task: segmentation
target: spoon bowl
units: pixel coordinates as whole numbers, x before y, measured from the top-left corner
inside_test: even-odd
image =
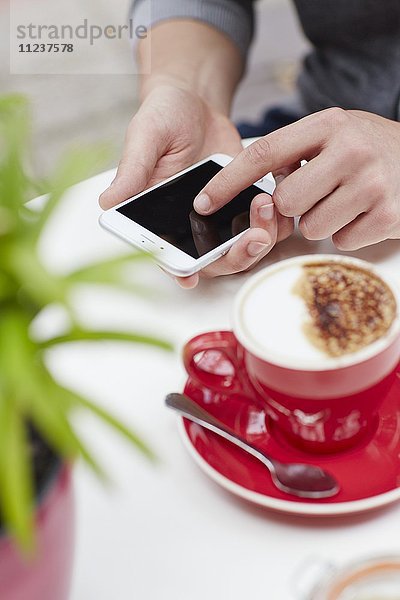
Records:
[[[277,488],[286,493],[304,498],[319,499],[331,497],[337,494],[340,488],[338,483],[332,475],[318,466],[302,463],[283,463],[271,457],[257,448],[217,419],[202,407],[185,395],[177,393],[167,395],[165,401],[166,405],[188,419],[211,431],[236,445],[256,458],[268,468],[273,482]]]

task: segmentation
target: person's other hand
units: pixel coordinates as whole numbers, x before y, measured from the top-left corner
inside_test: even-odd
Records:
[[[294,170],[278,184],[273,195],[273,200],[278,212],[287,217],[301,216],[299,228],[306,239],[319,240],[331,237],[338,250],[351,251],[387,239],[400,239],[400,123],[363,111],[345,111],[338,108],[331,108],[306,117],[295,123],[269,134],[242,151],[233,161],[211,180],[195,200],[194,207],[201,214],[210,214],[228,202],[242,190],[270,171],[276,171],[305,159],[308,164]]]
[[[242,148],[240,137],[235,127],[225,115],[213,109],[198,95],[172,85],[161,85],[151,91],[132,120],[128,128],[123,156],[118,168],[116,177],[111,185],[100,197],[100,204],[103,209],[107,209],[167,178],[203,158],[217,152],[235,156]],[[270,208],[265,212],[266,217],[255,213],[261,207],[256,203],[252,215],[252,228],[232,247],[226,255],[204,271],[206,276],[232,273],[246,269],[260,260],[271,248],[277,237],[275,230],[275,212]],[[199,275],[176,279],[184,288],[197,286]],[[280,233],[281,238],[290,234],[290,221],[280,218],[282,225]],[[263,203],[272,204],[269,196]]]

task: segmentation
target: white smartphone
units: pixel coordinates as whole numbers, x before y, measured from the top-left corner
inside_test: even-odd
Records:
[[[262,191],[272,195],[275,184],[266,178],[243,191],[226,205],[212,215],[202,216],[195,212],[192,201],[211,178],[233,159],[225,154],[215,154],[132,198],[104,212],[100,218],[100,223],[103,227],[136,247],[154,254],[156,262],[167,271],[176,276],[189,276],[199,271],[225,254],[242,233],[249,228],[249,212],[252,199]]]

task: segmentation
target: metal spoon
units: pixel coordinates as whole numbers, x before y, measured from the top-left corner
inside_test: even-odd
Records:
[[[168,395],[165,400],[167,406],[176,411],[186,418],[219,435],[253,456],[263,463],[269,470],[273,482],[277,488],[286,493],[305,498],[318,499],[334,496],[340,489],[338,483],[333,476],[319,467],[302,463],[283,463],[267,455],[248,442],[235,432],[228,428],[216,418],[189,398],[182,394],[174,393]]]

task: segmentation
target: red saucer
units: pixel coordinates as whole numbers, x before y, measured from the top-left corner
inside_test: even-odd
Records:
[[[187,381],[184,392],[214,415],[273,457],[283,461],[312,463],[318,465],[332,473],[340,484],[341,490],[334,498],[319,500],[302,499],[283,493],[274,486],[267,470],[260,462],[220,437],[185,419],[182,420],[182,433],[188,449],[201,468],[215,481],[233,493],[254,503],[283,512],[312,515],[334,515],[361,512],[382,506],[400,499],[400,364],[398,378],[380,410],[378,423],[373,435],[351,450],[331,455],[310,454],[295,449],[284,440],[273,435],[266,430],[265,414],[257,403],[251,404],[241,398],[219,394],[209,389],[199,387],[191,378]],[[220,372],[231,366],[219,354],[208,352],[201,358],[201,368],[211,372]]]

